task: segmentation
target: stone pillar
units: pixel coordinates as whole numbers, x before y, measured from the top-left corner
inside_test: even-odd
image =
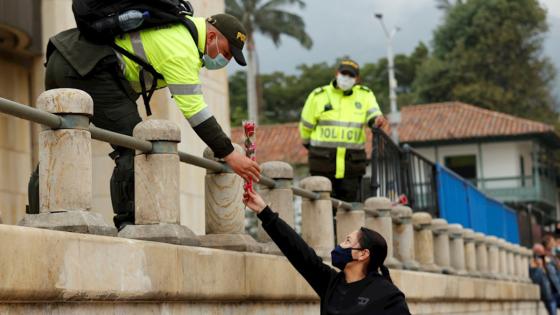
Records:
[[[506,246],[507,244],[505,240],[499,237],[498,241],[499,263],[499,270],[500,270],[499,274],[500,274],[502,279],[507,280],[509,279],[508,272],[508,268],[507,255]]]
[[[522,255],[521,256],[521,264],[522,278],[524,282],[532,282],[532,281],[529,276],[529,271],[530,259],[532,258],[533,254],[532,250],[524,247],[522,247],[521,250]]]
[[[364,210],[360,209],[353,210],[337,209],[336,219],[337,243],[339,244],[343,242],[347,235],[354,231],[358,230],[365,225],[365,214]]]
[[[475,237],[473,229],[464,229],[463,240],[465,243],[465,266],[470,276],[479,277],[480,275],[476,266],[476,249],[474,241],[474,237]]]
[[[90,118],[93,114],[93,102],[90,96],[83,91],[72,89],[54,89],[42,93],[37,100],[37,108],[60,116],[64,118],[64,123],[57,129],[44,128],[39,135],[39,182],[40,214],[26,215],[18,224],[23,226],[73,232],[116,236],[116,228],[106,223],[101,214],[90,212],[92,205],[92,158],[91,135],[89,131]]]
[[[393,233],[393,245],[396,258],[401,261],[404,269],[415,270],[419,270],[419,264],[415,259],[414,236],[414,232],[412,224],[412,211],[409,207],[398,205],[393,207],[391,212],[393,227],[392,225]]]
[[[515,281],[524,281],[523,277],[522,272],[523,274],[522,268],[523,270],[522,261],[522,247],[516,244],[512,245],[513,249],[514,270]]]
[[[490,277],[494,279],[501,279],[500,270],[500,256],[498,246],[498,239],[493,236],[486,237],[488,249],[488,261],[489,267]]]
[[[300,182],[301,188],[318,193],[321,197],[317,200],[311,200],[306,198],[302,198],[302,226],[301,230],[302,238],[316,251],[318,255],[330,261],[330,253],[335,245],[332,207],[332,203],[330,199],[330,195],[332,188],[330,180],[327,178],[319,176],[312,176],[304,179]]]
[[[187,227],[180,225],[180,215],[179,158],[176,144],[181,140],[180,128],[175,124],[166,120],[151,119],[140,123],[133,130],[134,137],[143,140],[152,142],[154,148],[148,153],[137,151],[134,162],[135,186],[135,225],[128,225],[119,232],[119,237],[145,240],[185,245],[199,245],[199,241],[195,234]]]
[[[434,240],[434,257],[436,265],[442,268],[442,272],[446,274],[454,274],[456,273],[455,269],[451,266],[450,253],[449,224],[448,226],[446,219],[432,219],[432,229]]]
[[[364,209],[366,213],[366,227],[380,233],[386,240],[388,248],[387,257],[385,261],[385,265],[390,268],[401,268],[402,266],[401,262],[396,259],[393,254],[393,237],[391,211],[392,206],[389,199],[382,197],[371,197],[366,200]]]
[[[434,246],[433,235],[431,229],[432,218],[430,214],[425,212],[417,212],[412,215],[412,221],[414,229],[414,239],[415,257],[420,265],[419,270],[429,272],[440,272],[443,270],[434,263]]]
[[[467,274],[465,266],[465,252],[463,236],[464,236],[464,230],[460,224],[450,224],[449,227],[450,249],[450,255],[451,263],[452,267],[456,270],[457,274],[461,275],[465,275]]]
[[[245,207],[243,203],[243,179],[235,173],[222,173],[211,170],[207,170],[205,178],[205,229],[206,235],[199,236],[200,246],[204,247],[217,248],[229,250],[251,252],[260,252],[260,246],[252,237],[245,232]],[[215,158],[213,151],[207,147],[202,155],[206,158],[224,163],[223,160]],[[234,144],[234,149],[244,155],[243,149],[238,145]]]
[[[476,250],[476,261],[477,269],[479,273],[482,277],[489,277],[488,254],[488,249],[486,243],[486,236],[482,233],[475,233],[474,239]]]
[[[508,277],[509,280],[516,280],[515,271],[515,264],[513,251],[514,249],[512,244],[506,241],[505,245],[506,261],[506,273]]]

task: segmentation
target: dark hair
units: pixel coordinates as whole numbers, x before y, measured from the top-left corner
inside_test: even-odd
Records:
[[[373,272],[377,273],[379,269],[382,276],[392,283],[389,270],[383,263],[387,256],[387,244],[385,240],[382,235],[370,229],[363,227],[361,227],[359,231],[359,241],[360,247],[364,249],[368,249],[370,253],[370,260],[368,266],[368,274]]]

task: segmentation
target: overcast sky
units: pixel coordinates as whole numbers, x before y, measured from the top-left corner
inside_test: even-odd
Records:
[[[386,55],[385,37],[378,21],[373,16],[374,11],[383,13],[386,25],[390,29],[397,25],[402,29],[397,35],[394,42],[395,53],[410,53],[421,40],[429,45],[433,30],[442,22],[442,12],[435,7],[436,0],[305,0],[307,7],[302,10],[295,8],[291,9],[305,19],[307,31],[315,42],[311,50],[305,50],[296,41],[283,36],[281,46],[277,48],[269,39],[259,35],[255,37],[261,73],[267,73],[278,70],[291,73],[296,71],[296,66],[303,63],[309,64],[325,61],[331,63],[338,57],[347,55],[360,63],[374,62]],[[560,72],[560,0],[539,0],[548,10],[548,17],[550,28],[545,44],[545,54],[551,58]],[[230,72],[238,71],[240,67],[231,65]]]

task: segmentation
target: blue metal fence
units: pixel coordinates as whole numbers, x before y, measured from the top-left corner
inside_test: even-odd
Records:
[[[450,223],[458,223],[462,225],[466,228],[470,228],[478,232],[503,238],[512,243],[519,244],[519,232],[516,212],[498,201],[487,196],[469,182],[437,163],[436,167],[437,175],[437,185],[440,216],[445,219]]]

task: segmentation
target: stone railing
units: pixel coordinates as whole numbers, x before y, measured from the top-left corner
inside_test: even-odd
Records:
[[[168,121],[146,120],[134,128],[134,138],[151,143],[151,150],[137,152],[135,159],[135,188],[136,222],[118,233],[97,214],[91,212],[92,194],[91,136],[88,126],[93,106],[88,94],[74,90],[50,90],[38,99],[38,108],[64,117],[68,123],[60,128],[43,130],[40,135],[40,214],[26,216],[19,224],[28,227],[38,227],[44,230],[0,226],[0,248],[8,255],[0,255],[0,311],[42,314],[46,306],[60,308],[60,314],[70,314],[79,307],[103,310],[108,314],[126,312],[151,314],[150,308],[159,313],[196,309],[202,313],[221,314],[225,308],[237,313],[271,314],[281,312],[312,314],[318,313],[317,296],[279,253],[278,249],[259,227],[258,241],[246,234],[244,225],[243,182],[237,175],[209,170],[205,178],[206,206],[206,235],[196,235],[179,222],[179,155],[176,144],[181,140],[179,128]],[[538,287],[531,284],[528,274],[530,250],[462,227],[400,205],[393,206],[387,198],[369,198],[363,206],[350,210],[338,209],[334,227],[330,181],[322,177],[308,177],[301,181],[299,190],[292,189],[293,169],[285,162],[267,162],[262,165],[263,174],[275,184],[259,187],[263,196],[288,224],[294,226],[293,191],[307,190],[303,194],[301,235],[327,262],[335,242],[335,230],[339,239],[362,226],[376,230],[386,238],[389,249],[385,264],[392,269],[395,282],[407,296],[414,314],[488,314],[493,310],[500,310],[491,314],[535,314],[540,307]],[[104,236],[62,233],[43,229],[99,234]],[[139,301],[148,303],[142,312],[133,304]],[[208,149],[204,154],[207,159],[216,160]],[[141,242],[146,240],[173,245]],[[122,306],[109,306],[105,303],[116,303]]]

